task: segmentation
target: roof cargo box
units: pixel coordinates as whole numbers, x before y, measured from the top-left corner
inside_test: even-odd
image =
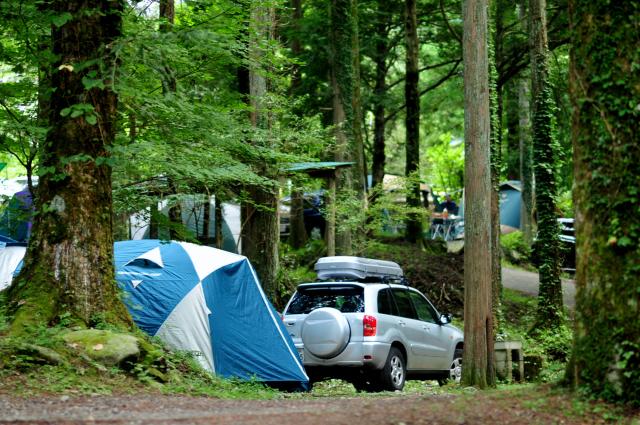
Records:
[[[397,263],[389,261],[350,256],[334,256],[320,258],[315,265],[315,269],[318,279],[322,280],[333,279],[350,279],[359,280],[388,278],[389,279],[399,279],[403,277],[403,272],[401,268]]]

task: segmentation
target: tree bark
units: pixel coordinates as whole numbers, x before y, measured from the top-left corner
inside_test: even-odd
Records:
[[[290,229],[289,242],[292,248],[297,249],[302,247],[306,244],[308,236],[305,228],[304,217],[304,194],[302,189],[296,188],[292,191],[291,200],[290,211],[289,218]]]
[[[303,189],[293,189],[291,196],[291,202],[289,218],[289,232],[289,244],[294,248],[299,248],[305,245],[308,239],[304,223]],[[302,4],[302,0],[291,0],[293,34],[289,39],[293,56],[295,58],[299,58],[303,51],[300,36],[301,22],[303,15]],[[296,62],[292,67],[290,92],[292,96],[302,95],[301,91],[302,77],[301,66]],[[303,111],[298,111],[298,115],[303,115]]]
[[[353,96],[352,100],[353,118],[353,144],[352,148],[355,163],[353,167],[354,184],[353,188],[360,201],[364,205],[366,199],[367,171],[364,149],[363,134],[363,117],[360,72],[360,51],[358,13],[358,0],[351,0],[351,12],[353,23],[352,46],[353,68]]]
[[[533,252],[537,259],[540,283],[538,296],[537,319],[531,331],[534,336],[540,329],[557,327],[561,324],[563,309],[560,275],[559,231],[555,203],[556,191],[555,173],[556,169],[555,156],[555,144],[553,126],[553,102],[548,69],[548,46],[546,28],[546,0],[530,0],[530,34],[532,42],[531,61],[532,65],[533,111],[533,169],[535,181],[535,196],[538,230]]]
[[[169,235],[170,239],[175,240],[181,239],[182,232],[180,231],[183,225],[182,216],[182,207],[179,199],[177,198],[170,203],[168,214],[169,222]],[[161,20],[159,27],[160,32],[167,33],[172,31],[175,21],[175,5],[174,0],[160,0],[159,7],[159,16]],[[174,75],[174,71],[168,65],[163,66],[162,86],[164,95],[169,96],[177,91],[177,81]],[[177,195],[178,191],[174,179],[169,175],[168,180],[169,191],[173,195]]]
[[[500,236],[501,232],[500,221],[500,204],[499,191],[502,163],[502,87],[498,85],[498,78],[496,64],[499,60],[502,47],[503,25],[503,18],[505,2],[501,0],[494,3],[494,18],[491,27],[493,27],[494,37],[490,38],[489,63],[490,117],[490,146],[491,194],[491,210],[490,214],[491,224],[491,270],[492,292],[492,306],[494,333],[499,332],[501,311],[502,288]]]
[[[353,52],[352,48],[354,25],[350,0],[331,0],[329,9],[330,27],[330,44],[329,48],[330,56],[330,76],[333,98],[333,123],[335,127],[336,148],[335,161],[354,161],[354,153],[351,141],[353,134],[353,103],[352,105],[354,80],[353,63]],[[352,251],[352,232],[350,228],[342,228],[335,234],[336,252],[341,255],[350,255]],[[336,171],[337,177],[338,193],[346,193],[353,188],[353,170],[341,168]]]
[[[405,150],[406,154],[405,171],[405,176],[409,178],[407,194],[407,205],[415,210],[421,206],[420,197],[420,142],[419,138],[420,116],[419,73],[419,49],[417,29],[416,0],[405,0],[405,7],[406,67],[405,84],[405,92],[406,114],[405,123],[406,133]],[[414,243],[422,240],[422,223],[419,215],[411,211],[406,221],[405,239]]]
[[[507,180],[520,180],[520,167],[519,130],[519,116],[518,91],[520,78],[514,78],[508,83],[504,87],[506,101],[504,102],[505,108],[506,140],[504,151],[505,152],[504,163],[505,172]]]
[[[465,338],[462,383],[482,388],[495,385],[493,320],[492,312],[491,259],[491,232],[490,209],[491,200],[490,137],[489,71],[487,37],[487,13],[488,6],[486,0],[465,0],[463,4],[464,33],[463,38],[465,121],[465,206],[464,295],[464,328]]]
[[[570,0],[570,15],[572,45],[570,71],[570,93],[573,106],[572,137],[574,152],[574,201],[576,216],[577,259],[576,280],[576,323],[572,367],[569,371],[574,384],[595,397],[636,406],[640,405],[640,287],[640,203],[638,199],[638,183],[640,179],[640,145],[637,138],[640,132],[640,74],[637,67],[640,62],[639,10],[637,2],[617,2]]]
[[[523,237],[528,246],[532,246],[535,223],[533,215],[534,204],[533,193],[533,186],[531,128],[530,89],[531,79],[527,73],[523,71],[518,81],[518,106],[519,114],[518,131],[520,162],[520,178],[522,186],[521,228],[523,233]],[[528,32],[527,17],[526,8],[527,0],[519,0],[518,7],[518,16],[524,32]]]
[[[254,186],[247,189],[251,202],[245,202],[242,206],[243,227],[242,232],[242,251],[251,261],[262,284],[264,291],[271,300],[275,300],[277,292],[277,284],[279,228],[278,189],[274,186]],[[251,111],[250,117],[252,126],[257,130],[267,131],[271,126],[271,116],[264,103],[268,88],[265,65],[268,41],[273,39],[275,16],[275,12],[272,6],[261,0],[255,0],[252,5],[250,26],[249,53],[250,57],[249,76],[249,84]],[[276,180],[276,170],[265,161],[260,164],[256,164],[257,174]]]
[[[373,104],[374,102],[374,136],[372,158],[372,188],[376,188],[381,189],[385,172],[385,163],[386,159],[385,148],[385,135],[386,129],[385,106],[387,87],[386,80],[388,69],[387,61],[389,53],[389,41],[390,13],[387,0],[377,0],[377,12],[375,30],[375,54],[374,58],[375,68],[375,82]]]
[[[111,169],[106,163],[116,133],[117,95],[112,89],[110,77],[115,60],[111,50],[112,44],[121,34],[123,1],[107,0],[98,2],[58,0],[46,4],[53,14],[69,13],[74,17],[62,26],[52,28],[53,53],[58,57],[51,69],[51,82],[54,89],[50,102],[49,128],[39,161],[43,168],[53,170],[39,177],[37,213],[34,219],[33,231],[22,271],[9,290],[13,318],[11,334],[27,333],[30,325],[55,323],[60,315],[68,313],[74,323],[83,326],[91,326],[101,321],[127,327],[132,323],[126,308],[119,299],[113,269],[113,227]],[[97,64],[81,70],[73,70],[77,65],[97,58],[108,71],[101,75],[106,87],[85,89],[82,81],[90,71],[101,72]],[[81,109],[76,105],[91,105]],[[83,111],[76,117],[74,111]]]
[[[532,161],[531,134],[531,124],[530,119],[531,115],[530,104],[530,79],[523,77],[518,80],[518,107],[519,113],[518,128],[518,132],[520,163],[519,165],[521,186],[522,188],[521,194],[522,198],[521,211],[521,228],[524,240],[528,246],[532,246],[534,223],[532,215],[533,211],[533,184]]]
[[[215,247],[219,249],[223,249],[224,245],[223,232],[223,209],[222,200],[217,195],[215,198],[214,216],[215,236]]]

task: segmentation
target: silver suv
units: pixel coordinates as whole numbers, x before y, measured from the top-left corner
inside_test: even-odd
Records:
[[[324,257],[315,266],[320,282],[300,284],[284,310],[283,320],[296,346],[312,382],[331,377],[349,380],[360,391],[402,390],[407,379],[435,379],[442,383],[460,379],[463,336],[461,331],[450,324],[450,314],[439,314],[428,299],[417,290],[406,285],[401,268],[393,262],[355,257]]]

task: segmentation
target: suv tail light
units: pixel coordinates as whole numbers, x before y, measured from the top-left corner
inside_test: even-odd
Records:
[[[376,317],[368,315],[365,315],[363,319],[363,336],[375,336],[377,331],[377,321]]]

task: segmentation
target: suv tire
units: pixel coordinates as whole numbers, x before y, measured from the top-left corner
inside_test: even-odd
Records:
[[[393,391],[401,391],[405,385],[406,377],[406,361],[401,351],[395,347],[391,347],[390,351],[384,366],[379,375],[379,384],[378,386],[380,390]]]
[[[462,373],[462,361],[463,349],[455,349],[453,359],[447,377],[442,378],[438,380],[439,385],[443,386],[450,382],[458,384],[460,382]]]

